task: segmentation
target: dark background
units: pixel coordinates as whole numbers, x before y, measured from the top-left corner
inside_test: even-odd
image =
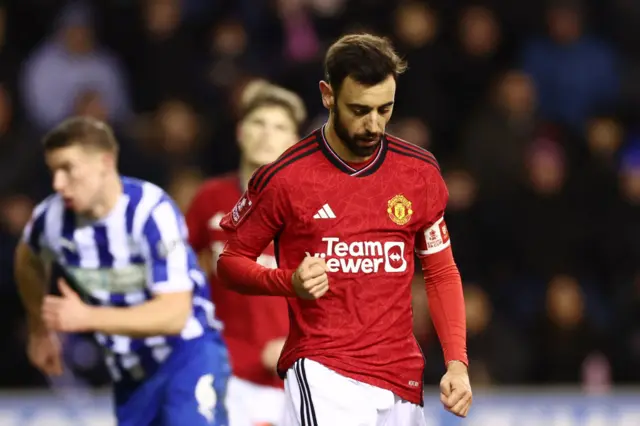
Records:
[[[252,78],[267,78],[301,94],[311,115],[304,132],[319,126],[326,118],[317,89],[325,48],[342,32],[365,30],[389,36],[409,62],[410,70],[401,78],[390,132],[433,151],[440,161],[450,192],[447,220],[466,291],[472,381],[476,386],[495,384],[573,384],[592,388],[640,382],[640,53],[640,3],[633,0],[583,1],[490,0],[486,1],[290,0],[175,0],[68,2],[49,0],[15,0],[0,7],[0,303],[0,386],[13,388],[49,385],[26,361],[24,318],[12,277],[12,251],[32,208],[51,189],[38,142],[44,131],[71,114],[87,114],[108,120],[115,128],[122,147],[121,172],[161,184],[185,207],[203,178],[235,169],[238,157],[234,136],[238,94]],[[69,373],[60,382],[101,386],[107,382],[96,349],[85,335],[65,339]],[[442,371],[440,350],[428,317],[423,284],[418,276],[415,287],[415,331],[428,356],[427,383],[436,383]]]

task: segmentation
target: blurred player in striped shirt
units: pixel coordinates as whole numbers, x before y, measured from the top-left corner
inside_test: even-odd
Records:
[[[227,289],[218,279],[215,268],[218,256],[223,250],[226,237],[219,223],[222,217],[230,211],[246,189],[248,181],[256,169],[277,159],[283,152],[297,141],[299,125],[305,120],[306,112],[301,99],[293,93],[265,82],[259,81],[248,86],[243,95],[240,121],[237,128],[237,140],[242,153],[239,171],[226,176],[211,179],[204,183],[195,198],[186,215],[191,245],[210,259],[213,267],[209,273],[213,300],[218,309],[217,314],[224,324],[224,337],[229,349],[234,374],[229,383],[227,402],[231,424],[235,426],[253,426],[274,424],[281,419],[284,401],[283,382],[276,374],[276,365],[288,332],[289,321],[286,299],[263,296],[247,296]],[[272,243],[265,250],[259,258],[260,265],[270,267],[277,267]]]
[[[28,355],[32,363],[48,376],[62,373],[61,350],[56,332],[93,332],[104,351],[106,363],[114,382],[117,420],[120,426],[138,426],[155,425],[226,426],[228,422],[223,400],[230,371],[226,349],[219,332],[220,324],[215,318],[205,277],[197,265],[196,257],[188,243],[186,223],[171,198],[160,188],[150,183],[120,176],[117,170],[118,145],[109,126],[99,121],[87,118],[71,118],[52,130],[44,139],[45,160],[51,171],[55,194],[48,197],[37,206],[16,251],[16,280],[27,312],[29,330]],[[54,263],[62,269],[65,277],[58,280],[60,296],[48,295],[46,289],[50,267]]]

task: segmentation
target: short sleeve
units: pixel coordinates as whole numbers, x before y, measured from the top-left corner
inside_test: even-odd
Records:
[[[162,293],[188,291],[193,289],[194,283],[190,276],[190,270],[196,259],[187,240],[187,230],[185,220],[175,204],[168,197],[164,197],[152,210],[144,225],[142,233],[142,252],[147,264],[148,276],[148,286],[153,294]]]
[[[48,209],[51,203],[51,197],[43,201],[34,208],[32,215],[25,227],[22,234],[22,241],[28,245],[34,253],[42,257],[43,256],[47,245],[45,228]]]
[[[211,195],[204,186],[196,194],[185,215],[186,222],[188,230],[188,240],[193,249],[197,252],[200,252],[207,247],[207,225],[208,217],[207,213],[208,199]]]
[[[230,236],[235,248],[239,249],[248,256],[257,258],[284,227],[286,215],[285,195],[281,182],[274,178],[264,189],[257,183],[255,177],[259,175],[260,169],[250,181],[248,189],[239,200],[231,211],[222,220],[220,225]]]
[[[449,234],[445,221],[444,216],[449,194],[445,182],[438,170],[434,168],[429,170],[425,177],[426,214],[424,224],[421,228],[416,237],[416,253],[420,256],[428,256],[442,251],[451,246]]]

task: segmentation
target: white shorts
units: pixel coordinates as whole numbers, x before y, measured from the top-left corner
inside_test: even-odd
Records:
[[[418,405],[405,401],[389,391],[345,377],[314,361],[306,359],[300,359],[288,370],[285,382],[286,403],[284,417],[280,426],[426,426],[423,409]]]
[[[268,386],[260,385],[232,376],[228,382],[227,389],[226,404],[228,412],[230,426],[252,426],[277,425],[282,417],[285,401],[285,393],[280,389]]]

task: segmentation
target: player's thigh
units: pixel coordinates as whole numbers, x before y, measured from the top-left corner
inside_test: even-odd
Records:
[[[385,413],[381,412],[378,419],[378,426],[426,426],[426,422],[423,407],[401,399],[396,397],[396,401],[392,407]]]
[[[204,345],[193,352],[189,360],[178,370],[173,374],[167,387],[162,412],[163,426],[228,426],[228,415],[225,402],[227,387],[230,374],[226,348],[212,342]]]
[[[158,419],[160,418],[163,395],[163,385],[156,376],[136,386],[125,386],[118,384],[114,385],[115,412],[118,426],[157,426]]]
[[[231,426],[259,426],[276,425],[281,420],[284,404],[284,393],[282,389],[260,385],[232,376],[229,381],[226,402]]]
[[[338,425],[361,426],[376,426],[377,420],[377,408],[367,399],[367,392],[363,392],[362,384],[354,380],[344,377],[314,361],[301,359],[292,366],[287,373],[285,384],[285,393],[286,399],[284,416],[280,426],[331,426]]]

